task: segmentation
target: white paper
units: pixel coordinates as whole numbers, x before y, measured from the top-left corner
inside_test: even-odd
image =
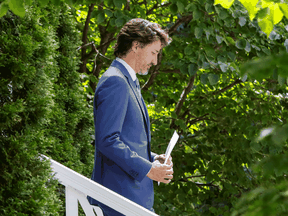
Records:
[[[179,138],[179,136],[177,132],[175,131],[177,130],[175,130],[173,135],[166,150],[165,155],[166,158],[164,164],[166,164],[174,147],[177,142]],[[158,187],[160,184],[160,182],[158,182]]]

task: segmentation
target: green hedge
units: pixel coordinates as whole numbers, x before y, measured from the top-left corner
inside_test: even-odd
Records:
[[[93,131],[92,109],[87,106],[86,100],[78,71],[79,57],[76,49],[81,43],[79,34],[76,30],[75,21],[70,13],[67,5],[55,8],[50,6],[44,9],[34,5],[26,10],[28,11],[23,19],[10,12],[0,19],[0,145],[0,215],[60,215],[64,213],[63,188],[52,178],[48,162],[39,160],[39,153],[44,154],[89,177],[92,173],[94,148],[91,144]]]

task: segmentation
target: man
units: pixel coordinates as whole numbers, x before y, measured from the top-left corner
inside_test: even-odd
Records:
[[[162,30],[158,24],[148,22],[147,20],[137,18],[127,22],[121,30],[117,38],[117,43],[113,54],[117,57],[100,79],[95,92],[94,103],[95,145],[95,160],[92,178],[93,180],[110,189],[154,212],[153,205],[154,201],[153,180],[165,183],[169,183],[173,177],[173,166],[171,156],[167,165],[162,164],[166,155],[158,155],[150,151],[151,147],[150,123],[147,109],[142,97],[136,73],[143,75],[147,74],[150,67],[157,64],[157,55],[163,47],[169,44],[171,40],[165,31]],[[113,216],[122,214],[95,200],[89,197],[89,200],[92,205],[99,205],[102,209],[105,215]]]

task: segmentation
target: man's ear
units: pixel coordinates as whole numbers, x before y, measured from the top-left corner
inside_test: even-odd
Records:
[[[136,52],[139,47],[139,45],[140,45],[138,41],[133,41],[132,44],[131,50],[135,52]]]

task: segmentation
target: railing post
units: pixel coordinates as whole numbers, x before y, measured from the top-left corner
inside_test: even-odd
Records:
[[[78,216],[78,204],[77,195],[75,195],[75,194],[72,187],[68,186],[66,186],[65,188],[65,192],[66,208],[66,216]]]

